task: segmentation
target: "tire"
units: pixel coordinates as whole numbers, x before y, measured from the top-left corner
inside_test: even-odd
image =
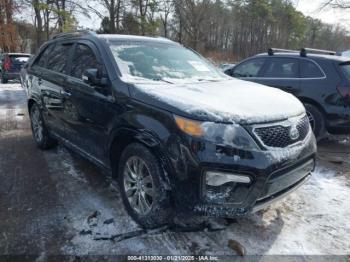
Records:
[[[155,155],[146,147],[138,143],[134,143],[127,146],[122,153],[119,164],[118,173],[118,181],[124,205],[130,216],[140,225],[145,228],[154,228],[169,223],[172,210],[170,203],[169,191],[166,190],[162,184],[160,178],[164,173],[163,169]]]
[[[3,84],[7,84],[8,83],[8,79],[3,76],[5,75],[2,75],[1,78],[1,83]]]
[[[304,104],[310,123],[312,129],[318,141],[325,137],[326,131],[325,121],[323,113],[315,106],[310,104]]]
[[[49,149],[57,145],[57,141],[51,137],[50,136],[48,130],[45,125],[40,108],[37,104],[33,104],[30,109],[30,118],[33,137],[38,147],[43,150]]]

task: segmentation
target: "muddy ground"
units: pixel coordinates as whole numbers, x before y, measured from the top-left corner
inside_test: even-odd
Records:
[[[227,245],[230,240],[234,240],[244,247],[247,254],[262,255],[271,254],[294,255],[350,255],[350,137],[333,137],[320,144],[317,167],[310,181],[285,199],[263,211],[238,220],[208,219],[197,217],[190,218],[180,217],[176,218],[178,225],[187,224],[186,231],[182,226],[175,230],[164,228],[149,232],[143,232],[129,217],[123,207],[117,189],[110,184],[96,167],[60,145],[55,149],[43,152],[37,149],[32,139],[26,107],[26,95],[19,84],[0,85],[0,255],[28,254],[40,257],[62,254],[68,255],[157,254],[178,254],[235,255],[236,251]]]

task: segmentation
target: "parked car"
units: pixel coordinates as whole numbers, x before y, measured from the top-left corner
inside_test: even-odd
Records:
[[[342,52],[341,55],[343,56],[350,57],[350,50],[349,50]]]
[[[223,63],[225,64],[220,64],[219,67],[220,70],[224,72],[229,69],[232,69],[235,65],[236,64],[228,63]]]
[[[43,45],[39,53],[28,66],[25,82],[28,90],[28,104],[34,140],[39,148],[48,149],[60,141],[97,165],[118,182],[124,205],[133,219],[143,226],[152,228],[168,222],[174,211],[189,212],[205,215],[228,217],[242,216],[261,209],[296,189],[308,179],[314,167],[316,144],[303,105],[293,96],[280,90],[231,78],[222,73],[196,53],[170,40],[146,37],[115,35],[99,35],[89,32],[77,32],[58,35]]]
[[[20,80],[20,71],[22,67],[26,64],[31,56],[30,54],[20,53],[4,53],[0,55],[0,71],[1,83],[7,83],[9,79],[10,80],[16,80],[14,79]]]
[[[260,54],[245,60],[240,63],[226,74],[238,78],[262,84],[281,89],[294,95],[304,104],[313,130],[316,136],[320,139],[324,137],[327,133],[340,134],[350,134],[350,58],[337,56],[335,52],[322,50],[308,49],[303,48],[300,52],[298,51],[275,49],[270,49],[268,53]]]

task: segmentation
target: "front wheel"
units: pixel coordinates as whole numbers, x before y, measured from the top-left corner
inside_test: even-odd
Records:
[[[30,118],[32,131],[34,139],[37,145],[40,149],[47,149],[51,148],[56,145],[57,142],[51,137],[50,136],[48,131],[46,127],[39,107],[37,104],[33,104],[31,108],[30,109]]]
[[[119,166],[118,179],[120,189],[124,204],[131,217],[139,224],[146,228],[154,228],[168,223],[172,209],[169,199],[169,193],[162,184],[160,177],[164,175],[164,172],[156,156],[146,147],[138,143],[133,143],[126,147],[121,157]]]
[[[305,106],[306,111],[310,124],[311,127],[314,133],[317,140],[319,140],[323,138],[326,132],[325,121],[323,113],[316,107],[314,105],[308,104],[303,105]]]

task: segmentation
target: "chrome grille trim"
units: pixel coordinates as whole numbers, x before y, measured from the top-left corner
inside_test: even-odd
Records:
[[[272,123],[264,124],[257,124],[252,126],[252,132],[255,137],[261,144],[263,146],[268,149],[288,148],[304,142],[309,136],[311,132],[311,128],[306,114],[295,117],[290,118],[286,120]],[[294,126],[298,130],[299,136],[297,139],[293,140],[290,136],[290,129]]]

